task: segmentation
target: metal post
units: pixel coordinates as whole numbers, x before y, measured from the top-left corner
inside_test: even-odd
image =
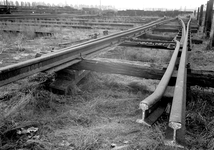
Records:
[[[200,10],[199,25],[200,27],[202,25],[203,13],[203,9],[204,5],[201,5]]]
[[[200,8],[198,6],[197,16],[197,20],[199,20]]]
[[[208,12],[207,18],[206,33],[206,37],[210,37],[210,33],[212,24],[213,12],[213,0],[211,0],[209,1]]]
[[[207,18],[208,20],[209,7],[209,1],[207,1],[206,13],[205,14],[204,27],[203,31],[205,34],[207,27],[207,20],[208,22]]]

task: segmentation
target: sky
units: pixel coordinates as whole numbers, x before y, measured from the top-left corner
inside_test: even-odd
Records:
[[[18,1],[28,1],[30,2],[35,1],[49,3],[60,4],[68,4],[77,5],[81,4],[90,5],[100,5],[100,1],[101,3],[101,5],[109,5],[113,6],[117,9],[136,9],[155,8],[159,8],[176,9],[180,9],[184,10],[185,8],[188,9],[194,9],[198,8],[201,4],[206,4],[207,2],[207,0],[17,0]],[[17,1],[16,0],[12,0],[15,1]]]

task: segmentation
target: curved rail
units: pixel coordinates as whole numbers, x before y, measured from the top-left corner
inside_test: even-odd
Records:
[[[184,22],[182,21],[181,21],[183,29],[182,27],[182,36],[180,40],[180,42],[183,46],[184,42],[186,33],[186,27]],[[181,19],[180,18],[180,20],[181,20]]]
[[[97,39],[93,39],[82,43],[78,44],[68,47],[61,49],[60,50],[60,51],[69,50],[69,49],[77,47],[83,45],[93,42],[100,41],[100,40],[116,36],[122,34],[120,33],[124,33],[124,31],[120,31],[120,32],[115,33],[107,35],[108,36],[101,37]],[[146,24],[139,27],[132,28],[125,31],[127,32],[131,31],[132,32],[136,30],[142,29],[144,26],[145,28],[153,24],[157,23],[161,22],[161,23],[162,24],[164,24],[166,22],[171,21],[171,19],[166,21],[164,21],[164,19],[165,18],[161,18],[159,19]],[[139,34],[141,33],[139,32],[138,32]],[[161,21],[162,21],[163,21],[162,23]]]
[[[140,109],[142,109],[142,119],[138,119],[137,122],[142,123],[143,123],[150,126],[151,124],[149,123],[145,120],[146,116],[146,111],[150,109],[152,107],[159,101],[160,101],[164,93],[165,92],[171,77],[174,70],[178,54],[178,53],[180,49],[180,41],[179,43],[176,39],[176,47],[174,51],[168,66],[167,69],[164,74],[155,91],[148,97],[142,101],[141,101],[140,105]],[[182,37],[185,36],[185,26],[182,20],[180,18],[180,20],[182,23],[183,30],[182,35]]]
[[[130,37],[138,35],[142,35],[144,33],[161,24],[167,23],[168,22],[173,20],[175,19],[161,20],[146,25],[121,32],[107,36],[97,39],[85,42],[81,44],[75,45],[75,46],[63,49],[61,51],[52,53],[48,55],[23,62],[13,65],[8,66],[1,68],[0,69],[0,86],[7,84],[20,79],[31,75],[42,71],[46,71],[54,68],[58,68],[58,70],[63,69],[71,65],[80,61],[81,61],[80,57],[89,55],[97,52],[101,50],[114,44],[118,43],[124,40],[123,38],[126,37]],[[60,66],[65,65],[62,67]]]
[[[186,34],[183,47],[180,61],[179,65],[178,72],[174,94],[170,116],[169,121],[169,127],[170,127],[174,130],[173,135],[172,145],[173,144],[177,144],[177,142],[183,141],[184,137],[177,137],[177,131],[179,129],[184,128],[185,124],[185,116],[186,98],[186,88],[187,74],[187,70],[186,66],[187,62],[187,53],[188,47],[187,49],[188,43],[189,31],[191,19],[188,21]],[[184,136],[184,133],[178,133],[179,134],[183,134]],[[181,132],[183,132],[182,130]]]

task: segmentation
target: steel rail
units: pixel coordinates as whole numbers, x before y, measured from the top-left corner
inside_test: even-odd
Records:
[[[49,27],[51,26],[58,27],[75,28],[84,28],[91,29],[95,28],[112,29],[118,29],[116,28],[123,29],[127,29],[135,26],[133,25],[127,25],[123,24],[125,25],[120,24],[116,25],[106,24],[107,25],[101,24],[92,25],[94,24],[89,25],[91,24],[80,23],[76,24],[78,23],[68,24],[52,24],[48,23],[50,24],[44,23],[33,23],[27,22],[29,23],[21,22],[11,22],[13,23],[0,22],[0,25],[9,26],[7,25],[11,26],[15,26],[13,25],[20,26],[34,26],[45,27]]]
[[[182,36],[180,40],[181,45],[185,44],[184,43],[186,32],[186,28],[184,27],[186,27],[184,22],[182,20],[181,23],[184,28],[182,30]]]
[[[124,31],[121,31],[116,33],[110,34],[107,36],[102,37],[97,39],[93,39],[82,43],[78,44],[68,47],[61,49],[59,50],[62,51],[67,50],[72,48],[80,46],[86,44],[93,42],[100,41],[98,40],[106,39],[108,36],[108,38],[118,35],[122,33],[124,33]],[[148,23],[139,27],[137,27],[126,30],[127,32],[130,31],[137,30],[143,27],[146,27],[159,22],[164,21],[165,18],[161,18],[159,19],[158,19],[154,21]],[[57,53],[59,51],[58,49]],[[171,21],[170,19],[169,21]],[[54,51],[53,53],[55,53]]]
[[[125,32],[123,31],[119,31],[119,32],[107,35],[107,36],[102,37],[95,39],[89,40],[85,42],[78,44],[68,47],[61,49],[59,50],[61,51],[68,50],[72,48],[78,47],[82,45],[88,44],[89,43],[98,41],[108,38],[116,36],[121,34]],[[151,25],[157,23],[161,23],[159,22],[163,21],[162,24],[166,23],[166,22],[174,20],[175,19],[171,19],[166,21],[162,18],[161,18],[157,20],[156,20],[142,26],[133,28],[126,30],[126,32],[130,32],[141,29],[144,27],[146,28],[147,27]],[[143,30],[142,32],[138,32],[138,34],[141,34],[145,32]],[[59,51],[58,49],[57,53]],[[55,53],[54,51],[53,53]]]
[[[180,48],[180,41],[179,43],[176,39],[176,47],[171,58],[168,66],[164,74],[155,91],[149,96],[145,99],[141,101],[139,106],[142,111],[142,119],[138,119],[137,121],[138,123],[142,123],[146,125],[151,126],[151,124],[146,121],[147,113],[151,107],[152,107],[159,101],[160,101],[164,93],[165,92],[169,82],[174,70],[176,62]],[[185,36],[185,27],[184,23],[182,23],[183,31],[183,35],[181,36]],[[182,22],[183,22],[181,19],[179,20]]]
[[[56,18],[71,17],[81,17],[79,18],[84,17],[96,17],[99,15],[76,15],[72,14],[74,15],[69,14],[65,15],[67,14],[62,15],[48,14],[42,15],[32,14],[28,15],[30,14],[26,15],[15,15],[11,14],[13,15],[9,14],[11,15],[2,15],[0,16],[0,20],[3,19],[16,19],[31,18]]]
[[[175,145],[179,143],[177,142],[183,141],[184,137],[184,131],[181,131],[182,137],[180,134],[178,138],[177,135],[177,130],[178,130],[185,127],[185,116],[186,98],[186,91],[187,73],[187,67],[186,69],[187,59],[188,43],[189,31],[191,19],[188,21],[186,34],[183,46],[181,57],[179,65],[178,72],[174,94],[172,104],[169,121],[169,128],[170,126],[173,130],[173,139],[171,142],[172,145]]]
[[[51,24],[64,25],[101,25],[105,26],[103,25],[112,26],[118,26],[133,27],[134,25],[135,24],[125,23],[120,23],[104,22],[83,22],[79,21],[77,22],[76,20],[62,21],[54,21],[50,20],[52,21],[44,20],[39,20],[39,22],[34,20],[23,20],[25,21],[21,20],[23,21],[17,21],[14,23],[24,23],[22,24],[38,23],[42,25],[46,24],[50,24],[53,25]],[[10,24],[11,22],[11,24],[15,22],[1,21],[1,23],[5,23],[6,25],[6,23]]]
[[[114,44],[118,43],[122,41],[124,37],[135,36],[143,33],[150,30],[155,27],[166,22],[174,20],[175,19],[169,19],[164,21],[160,20],[159,22],[152,23],[139,28],[136,28],[114,34],[95,40],[88,41],[66,49],[61,49],[63,50],[58,52],[52,53],[49,54],[51,55],[45,55],[45,56],[33,59],[27,61],[12,65],[1,68],[0,69],[0,86],[2,86],[12,82],[31,75],[42,71],[46,71],[55,67],[57,67],[61,69],[65,69],[64,68],[60,68],[60,65],[67,63],[71,65],[80,61],[81,61],[81,57],[85,55],[89,55],[96,52],[108,47]]]

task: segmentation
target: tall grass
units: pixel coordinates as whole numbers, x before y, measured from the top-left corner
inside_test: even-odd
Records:
[[[19,51],[24,51],[25,49],[26,40],[33,39],[34,37],[35,36],[29,33],[30,32],[22,33],[14,33],[4,32],[0,32],[0,40],[2,43],[2,47],[0,48],[4,51],[6,51],[11,48],[15,49]]]
[[[186,123],[187,129],[187,138],[188,142],[187,142],[192,149],[207,149],[211,150],[214,149],[213,139],[214,135],[214,108],[213,110],[214,105],[214,101],[213,96],[214,98],[214,93],[210,91],[213,91],[211,90],[207,90],[202,88],[196,87],[192,87],[191,90],[191,95],[189,95],[187,103]]]
[[[31,148],[41,146],[45,149],[65,149],[72,148],[80,150],[85,149],[109,149],[112,143],[123,144],[123,141],[128,141],[130,149],[153,149],[162,144],[162,135],[160,130],[144,127],[136,123],[135,120],[141,116],[141,112],[138,109],[140,100],[145,97],[149,90],[144,87],[139,85],[135,86],[136,82],[130,82],[134,79],[126,81],[127,77],[122,77],[99,74],[95,74],[82,81],[79,87],[82,92],[74,95],[56,95],[46,90],[34,80],[29,81],[28,84],[21,84],[21,86],[7,102],[8,105],[13,102],[15,107],[22,99],[27,99],[28,103],[17,112],[3,121],[3,125],[1,127],[1,131],[5,130],[5,126],[9,130],[18,124],[22,124],[23,125],[28,122],[39,124],[39,130],[38,135],[40,136],[39,140],[34,141],[34,146],[31,145]],[[20,145],[15,145],[13,146],[20,149]],[[140,95],[139,92],[145,93]]]
[[[166,50],[160,50],[148,48],[143,48],[127,47],[119,46],[121,47],[117,47],[113,50],[109,51],[101,56],[101,57],[117,59],[123,59],[133,61],[139,61],[149,63],[154,65],[158,65],[163,66],[161,65],[166,64],[168,63],[170,59],[172,54],[170,51]]]

